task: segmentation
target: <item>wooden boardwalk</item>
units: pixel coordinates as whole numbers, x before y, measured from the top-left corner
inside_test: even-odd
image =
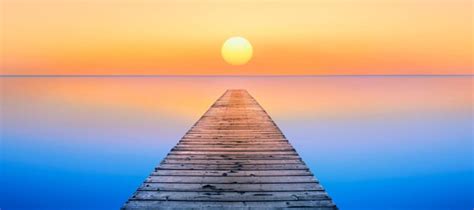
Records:
[[[225,208],[256,209],[293,208],[338,209],[294,149],[276,125],[259,104],[244,90],[227,90],[184,136],[155,170],[144,182],[124,205],[122,209],[153,209],[172,208],[221,209]]]

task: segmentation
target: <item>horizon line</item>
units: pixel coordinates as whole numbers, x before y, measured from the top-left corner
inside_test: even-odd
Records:
[[[140,77],[144,78],[149,77],[465,77],[474,76],[474,74],[311,74],[305,75],[307,74],[298,75],[300,74],[278,75],[265,74],[257,75],[220,75],[216,74],[210,75],[177,75],[155,74],[0,74],[0,78],[31,78],[38,77],[49,78],[47,77],[56,78],[71,78],[75,77],[80,78],[90,78],[99,77],[103,78],[110,77]]]

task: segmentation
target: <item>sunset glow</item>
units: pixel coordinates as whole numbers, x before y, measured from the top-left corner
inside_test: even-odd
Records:
[[[314,1],[302,0],[250,1],[232,0],[226,1],[202,0],[198,1],[144,0],[68,0],[2,0],[2,27],[1,74],[145,74],[188,75],[237,74],[252,75],[287,74],[472,74],[472,0],[359,0],[330,0]],[[255,50],[251,62],[241,66],[231,66],[223,60],[220,52],[223,41],[237,34],[250,40]]]

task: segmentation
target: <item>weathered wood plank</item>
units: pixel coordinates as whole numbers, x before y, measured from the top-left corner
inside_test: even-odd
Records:
[[[184,200],[205,201],[291,201],[326,200],[330,200],[326,192],[322,191],[318,191],[280,192],[182,192],[160,191],[138,191],[133,195],[131,200],[143,200],[166,201],[180,201]]]
[[[206,170],[158,170],[151,173],[151,176],[163,176],[167,175],[186,176],[230,176],[228,177],[235,176],[247,176],[251,177],[258,176],[309,176],[314,175],[309,171],[304,169],[302,170],[276,170],[254,171],[246,171],[238,170],[240,171],[228,170],[214,170],[210,171]]]
[[[265,148],[254,147],[250,149],[251,148],[222,148],[202,147],[183,147],[177,146],[172,149],[172,151],[194,151],[215,152],[284,152],[289,151],[293,152],[295,148],[290,147],[280,148],[273,148],[269,147]]]
[[[200,202],[188,200],[184,201],[137,201],[131,200],[126,203],[125,209],[165,209],[174,208],[197,209],[208,209],[239,208],[243,208],[264,209],[287,208],[309,208],[317,210],[328,210],[337,209],[331,200],[315,201],[273,201],[261,202],[263,201],[251,202],[247,201],[247,202],[240,201],[228,202],[218,202],[212,201],[204,202]]]
[[[162,163],[175,164],[216,164],[214,165],[223,164],[227,164],[225,165],[232,164],[252,164],[256,165],[261,164],[303,164],[302,160],[297,159],[289,160],[278,160],[273,159],[265,160],[204,160],[186,159],[182,159],[178,160],[174,159],[170,159],[166,158]]]
[[[193,145],[200,146],[200,145],[205,146],[209,145],[216,146],[221,146],[219,145],[226,146],[271,146],[276,147],[281,146],[285,146],[289,143],[286,141],[271,141],[267,142],[255,141],[229,141],[225,142],[215,141],[181,141],[177,144],[183,146],[195,146]]]
[[[271,155],[273,154],[267,155],[257,154],[249,155],[231,154],[223,155],[217,154],[211,155],[213,154],[193,155],[171,154],[166,157],[168,159],[183,159],[204,160],[266,160],[270,159],[275,160],[299,159],[302,159],[297,155]]]
[[[205,148],[242,148],[249,149],[253,148],[260,149],[268,148],[272,149],[276,148],[289,150],[293,150],[293,147],[284,142],[276,143],[256,144],[253,142],[244,142],[232,144],[223,144],[225,143],[217,144],[208,143],[206,144],[187,144],[184,142],[180,142],[179,144],[174,147],[177,148],[189,148],[187,149],[198,148],[202,149]]]
[[[160,191],[185,191],[200,192],[202,191],[207,192],[211,191],[228,192],[275,192],[298,191],[320,191],[324,190],[322,186],[315,182],[311,183],[280,183],[276,184],[272,183],[245,184],[209,184],[205,183],[201,184],[179,183],[144,183],[140,186],[139,190]]]
[[[277,140],[253,139],[252,140],[246,139],[238,139],[232,138],[234,139],[214,139],[210,140],[206,139],[204,140],[188,139],[180,141],[179,143],[198,144],[207,144],[211,143],[222,144],[286,144],[290,143],[285,139]]]
[[[250,151],[252,152],[247,151],[241,152],[243,151],[233,151],[235,152],[229,151],[222,152],[216,151],[172,151],[168,154],[175,155],[203,155],[207,154],[216,155],[231,155],[235,154],[244,155],[253,155],[257,154],[264,155],[299,155],[294,151],[273,151],[269,152],[263,151]]]
[[[309,169],[303,164],[296,164],[276,165],[278,164],[272,165],[267,165],[261,164],[263,165],[247,164],[221,164],[217,165],[197,164],[160,164],[156,169],[171,169],[180,170],[178,169],[187,170],[294,170]]]
[[[209,176],[195,177],[171,175],[169,176],[150,176],[146,178],[145,183],[198,183],[218,184],[222,184],[229,183],[227,184],[236,183],[248,184],[263,183],[306,183],[317,182],[313,176],[285,176],[263,177],[236,177],[218,176],[220,177],[213,176]]]
[[[188,138],[250,138],[248,139],[255,138],[253,139],[260,138],[284,138],[284,136],[283,135],[271,134],[239,134],[227,135],[215,133],[216,134],[187,134],[183,137]]]

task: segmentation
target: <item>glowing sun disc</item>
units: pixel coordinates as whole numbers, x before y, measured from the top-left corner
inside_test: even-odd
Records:
[[[225,41],[221,49],[221,53],[224,60],[228,63],[232,65],[241,65],[245,64],[252,58],[253,52],[253,48],[250,42],[246,39],[242,37],[235,36],[230,38]]]

